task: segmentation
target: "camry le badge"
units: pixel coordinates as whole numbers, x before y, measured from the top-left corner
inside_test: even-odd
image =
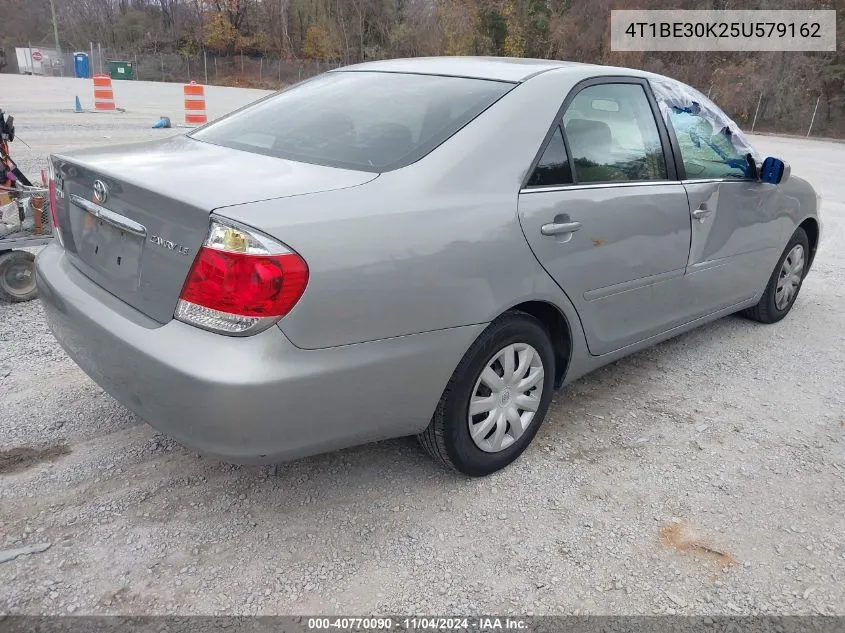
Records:
[[[99,180],[95,180],[93,184],[93,190],[95,199],[98,203],[103,204],[107,201],[109,195],[109,191],[107,185],[103,181]]]
[[[156,235],[152,235],[148,238],[151,243],[156,245],[178,253],[182,255],[189,255],[191,250],[181,245],[170,240],[166,240]]]

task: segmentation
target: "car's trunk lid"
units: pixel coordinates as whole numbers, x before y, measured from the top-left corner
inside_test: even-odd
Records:
[[[226,206],[356,186],[375,178],[376,174],[302,163],[215,146],[182,136],[161,141],[76,152],[54,156],[60,195],[57,208],[65,248],[72,263],[94,282],[159,323],[170,321],[185,279],[196,254],[207,236],[211,211]]]

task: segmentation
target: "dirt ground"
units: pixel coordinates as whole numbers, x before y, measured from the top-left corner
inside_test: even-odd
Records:
[[[845,240],[845,144],[758,136],[759,149],[791,161],[793,173],[809,179],[824,195],[822,246],[790,317],[770,327],[731,316],[610,365],[559,392],[535,441],[518,463],[488,479],[470,480],[440,469],[409,439],[385,442],[271,467],[237,467],[200,457],[156,432],[110,398],[67,358],[47,330],[39,302],[0,306],[0,550],[49,542],[49,549],[0,564],[0,614],[372,614],[752,614],[845,614]],[[26,172],[39,169],[46,155],[62,148],[154,138],[181,131],[149,129],[160,114],[181,120],[181,93],[178,84],[117,83],[115,89],[123,114],[72,113],[74,95],[90,106],[90,82],[0,75],[0,106],[17,116],[19,139],[12,147]],[[214,117],[259,97],[262,92],[209,87],[208,108]]]

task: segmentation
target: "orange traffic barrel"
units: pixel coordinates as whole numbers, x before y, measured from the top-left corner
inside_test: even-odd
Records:
[[[185,123],[191,125],[199,125],[207,123],[205,95],[204,92],[204,86],[193,81],[183,87],[184,97]]]
[[[95,111],[112,111],[116,110],[111,78],[105,74],[95,74],[93,78],[94,88],[94,107]]]

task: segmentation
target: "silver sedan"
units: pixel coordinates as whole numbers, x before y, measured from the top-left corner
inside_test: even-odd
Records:
[[[57,240],[37,257],[37,279],[50,327],[65,350],[105,390],[150,424],[201,452],[242,463],[274,462],[391,437],[416,435],[433,458],[467,475],[485,475],[508,465],[526,449],[543,421],[554,390],[611,361],[734,312],[770,324],[788,315],[813,261],[820,235],[817,194],[781,160],[759,156],[735,123],[702,94],[674,80],[642,71],[543,60],[435,58],[377,62],[343,68],[303,82],[185,135],[148,143],[52,155],[51,205]]]

